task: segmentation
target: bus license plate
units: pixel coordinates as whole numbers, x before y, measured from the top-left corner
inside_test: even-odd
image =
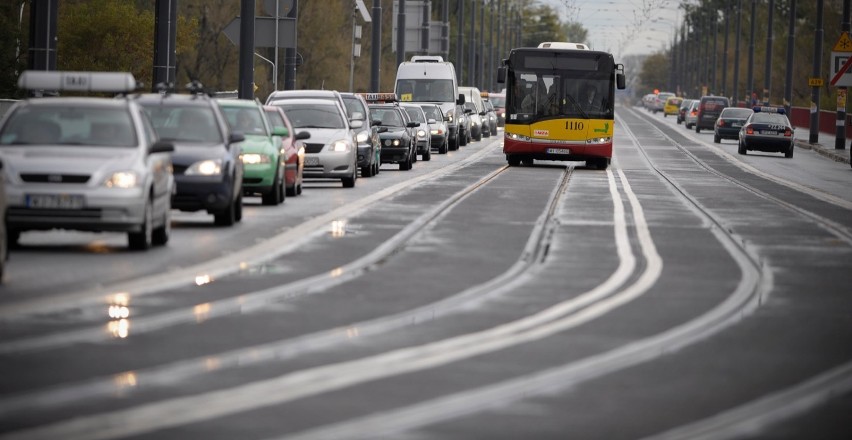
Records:
[[[26,203],[27,207],[35,209],[79,209],[83,208],[84,202],[83,196],[79,195],[73,195],[62,194],[58,195],[26,195]]]
[[[557,154],[566,155],[571,154],[570,150],[565,148],[549,148],[546,150],[547,154]]]

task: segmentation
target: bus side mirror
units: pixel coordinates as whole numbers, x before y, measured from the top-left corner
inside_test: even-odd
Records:
[[[619,73],[616,75],[616,79],[617,89],[622,90],[626,88],[625,81],[625,76],[623,73]]]
[[[505,83],[506,75],[506,67],[498,67],[497,72],[497,82],[501,84]]]

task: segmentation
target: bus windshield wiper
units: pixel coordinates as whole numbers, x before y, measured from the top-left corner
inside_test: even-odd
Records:
[[[589,119],[589,117],[577,103],[570,94],[566,94],[565,96],[566,96],[571,104],[580,112],[581,116],[585,119]]]

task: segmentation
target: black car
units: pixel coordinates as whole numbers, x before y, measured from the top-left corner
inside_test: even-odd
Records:
[[[149,116],[160,139],[174,143],[175,149],[172,155],[173,172],[176,188],[171,198],[171,207],[183,211],[195,211],[204,210],[213,215],[216,225],[229,226],[242,219],[242,199],[243,165],[239,158],[241,151],[240,142],[246,140],[241,133],[231,133],[218,105],[204,93],[194,93],[189,95],[165,93],[138,95],[135,99]]]
[[[721,111],[725,108],[730,106],[729,98],[718,96],[702,96],[699,102],[698,109],[698,113],[695,125],[695,132],[699,134],[701,129],[713,129]]]
[[[680,124],[685,121],[686,115],[690,108],[692,104],[695,100],[691,99],[683,99],[680,106],[676,119],[676,124]]]
[[[754,107],[754,112],[746,121],[739,133],[739,140],[738,153],[744,155],[750,150],[769,152],[779,152],[784,153],[786,158],[792,158],[794,150],[793,134],[794,130],[787,117],[783,108],[767,107]]]
[[[730,107],[724,109],[717,120],[714,129],[714,143],[720,143],[721,139],[728,139],[737,140],[739,135],[740,130],[743,126],[748,118],[753,112],[753,110],[745,108]]]
[[[407,113],[397,104],[374,104],[369,106],[374,120],[381,126],[388,129],[384,132],[379,134],[382,145],[381,158],[381,163],[394,163],[399,164],[400,170],[410,170],[417,157],[416,142],[412,128],[418,127],[420,123],[409,120]]]

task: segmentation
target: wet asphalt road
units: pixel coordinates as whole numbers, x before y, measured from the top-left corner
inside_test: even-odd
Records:
[[[359,179],[354,190],[341,189],[338,183],[307,183],[304,194],[277,207],[247,206],[244,221],[233,228],[214,228],[206,215],[176,213],[172,242],[142,255],[125,251],[123,235],[57,232],[23,235],[23,249],[13,252],[0,302],[0,438],[148,438],[152,439],[385,438],[403,439],[538,438],[850,438],[852,399],[852,193],[849,167],[799,150],[791,161],[772,155],[736,156],[734,143],[712,144],[712,133],[696,134],[645,111],[620,108],[617,113],[614,161],[608,170],[586,169],[583,163],[538,162],[532,167],[506,167],[498,138],[487,138],[401,173],[388,164],[377,177]]]

